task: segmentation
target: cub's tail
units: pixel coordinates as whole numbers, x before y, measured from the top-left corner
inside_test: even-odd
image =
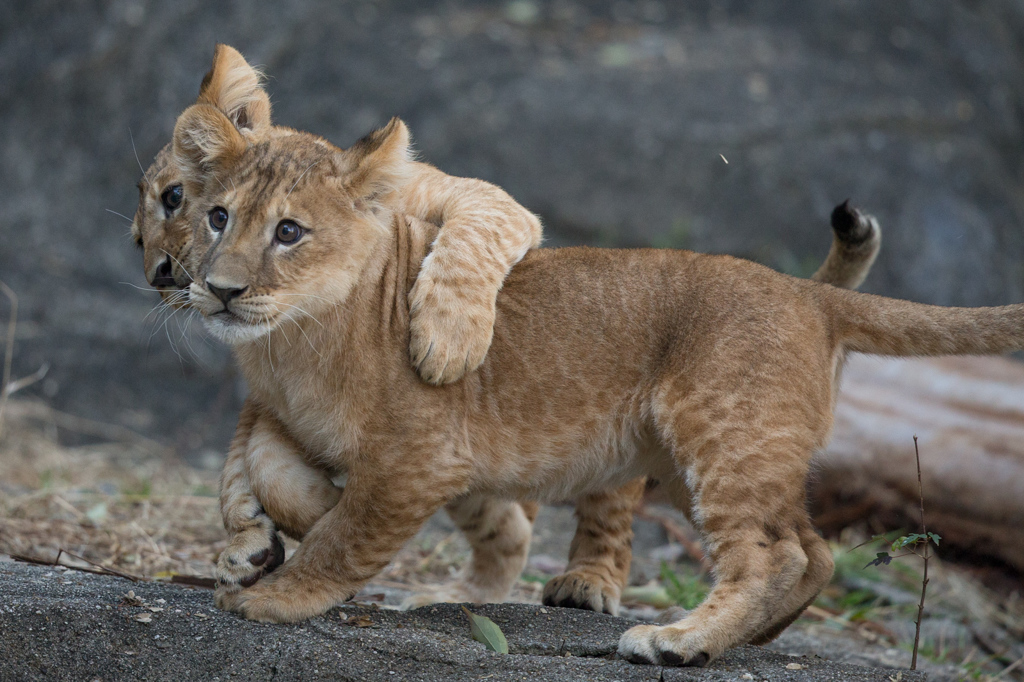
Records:
[[[933,306],[838,289],[829,288],[823,302],[826,313],[831,319],[836,341],[845,350],[881,355],[900,356],[974,355],[998,354],[1024,349],[1024,303],[998,307],[966,308]]]

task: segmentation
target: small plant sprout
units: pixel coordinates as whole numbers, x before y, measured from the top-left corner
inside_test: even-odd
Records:
[[[923,574],[921,586],[921,596],[918,606],[911,670],[916,670],[920,638],[921,624],[923,617],[927,587],[929,582],[928,573],[928,562],[932,554],[930,544],[938,546],[941,539],[939,535],[927,531],[925,517],[922,478],[917,436],[913,436],[918,480],[921,523],[921,532],[908,534],[897,538],[890,543],[888,551],[877,552],[875,559],[865,567],[889,565],[892,560],[912,555],[921,558],[923,565]],[[871,542],[882,540],[889,542],[883,534],[872,538]],[[894,555],[889,553],[903,552]]]

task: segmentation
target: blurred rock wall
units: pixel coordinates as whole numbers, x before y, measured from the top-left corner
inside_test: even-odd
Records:
[[[996,304],[1024,300],[1022,164],[1024,77],[1024,5],[1008,0],[871,0],[767,2],[461,2],[286,0],[276,3],[135,0],[113,2],[5,0],[0,8],[0,277],[21,297],[14,376],[51,362],[49,377],[27,391],[73,414],[132,427],[196,456],[224,449],[243,392],[224,349],[174,318],[165,326],[144,283],[125,219],[134,211],[139,170],[132,142],[143,166],[169,138],[176,115],[193,100],[217,41],[228,42],[267,71],[277,122],[319,133],[344,147],[394,114],[407,119],[423,158],[454,174],[477,176],[499,183],[545,220],[549,244],[648,245],[685,247],[748,256],[794,274],[809,275],[829,248],[829,209],[847,197],[879,217],[884,231],[883,253],[865,289],[940,304]]]

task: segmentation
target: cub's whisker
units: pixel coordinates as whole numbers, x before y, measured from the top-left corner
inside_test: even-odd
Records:
[[[189,278],[189,279],[194,281],[193,277],[184,266],[177,258],[167,251],[163,249],[161,249],[165,254],[177,263],[182,270]]]
[[[107,212],[113,214],[122,218],[132,224],[133,220],[124,215],[118,212],[111,209],[103,209]]]
[[[317,324],[322,328],[324,328],[323,324],[311,314],[302,308],[298,306],[278,301],[274,301],[275,305],[279,305],[286,306],[290,308],[296,309],[311,320]]]
[[[146,171],[142,166],[137,151],[136,146],[134,142],[134,138],[130,126],[128,129],[133,150],[137,163],[143,176],[143,179],[146,183],[148,187],[152,185],[147,175]]]

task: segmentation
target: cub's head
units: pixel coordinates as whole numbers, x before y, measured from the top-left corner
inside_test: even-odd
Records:
[[[408,129],[398,118],[345,151],[312,134],[269,135],[259,140],[248,138],[216,107],[198,103],[183,113],[176,124],[172,150],[189,200],[187,216],[193,229],[192,244],[196,266],[190,290],[190,303],[203,314],[210,332],[229,343],[244,343],[262,337],[283,323],[322,313],[344,303],[375,249],[390,233],[396,195],[411,170]]]
[[[132,222],[131,230],[134,241],[143,250],[144,270],[147,281],[167,300],[176,301],[181,297],[171,295],[189,285],[190,280],[181,264],[187,250],[191,230],[187,226],[184,217],[185,196],[177,168],[171,161],[171,145],[167,145],[157,156],[138,184],[139,192],[139,203]]]
[[[144,270],[148,282],[168,301],[178,305],[183,299],[182,293],[192,281],[190,274],[193,270],[191,240],[192,230],[185,217],[188,200],[177,165],[173,161],[169,143],[158,155],[139,183],[139,202],[132,224],[132,237],[143,250]],[[254,139],[264,135],[283,134],[290,131],[286,129],[275,129],[271,126],[269,97],[261,86],[262,76],[234,49],[225,45],[217,45],[212,66],[202,81],[198,102],[217,108],[234,123],[240,133]]]

